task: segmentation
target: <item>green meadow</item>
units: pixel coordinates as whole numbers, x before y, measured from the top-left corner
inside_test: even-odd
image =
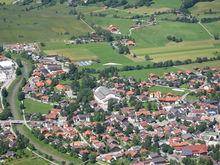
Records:
[[[172,72],[179,71],[182,69],[178,69],[175,67],[169,67],[165,68],[157,68],[149,69],[135,70],[129,71],[119,72],[119,76],[124,77],[132,77],[136,79],[136,80],[140,80],[144,81],[148,78],[150,73],[153,73],[157,75],[161,75],[165,72]]]
[[[197,63],[185,65],[178,66],[176,67],[182,70],[187,70],[194,71],[194,68],[197,67],[201,69],[206,68],[204,67],[217,68],[220,66],[220,62],[219,60],[217,61],[212,61],[200,63]]]
[[[51,163],[44,161],[46,160],[44,160],[33,154],[29,150],[25,149],[24,152],[26,156],[25,157],[10,161],[7,163],[5,164],[8,165],[31,165],[29,164],[34,165],[48,165]]]
[[[172,93],[176,95],[181,96],[186,93],[188,92],[188,90],[180,91],[172,90],[176,88],[163,87],[159,86],[154,86],[150,88],[149,87],[149,92],[155,92],[160,91],[165,94],[170,93]]]
[[[74,35],[81,35],[91,31],[84,23],[79,20],[77,20],[75,16],[67,14],[71,10],[64,5],[58,5],[51,7],[47,8],[43,7],[39,9],[34,9],[29,11],[25,11],[25,7],[14,5],[9,5],[0,8],[0,25],[1,23],[0,30],[0,43],[5,43],[28,42],[32,42],[37,41],[41,42],[50,41],[57,41],[67,39]]]
[[[178,38],[182,38],[184,42],[185,41],[191,41],[206,40],[211,38],[208,34],[201,26],[197,24],[193,24],[177,22],[170,22],[160,21],[154,26],[148,26],[140,30],[133,31],[132,36],[132,37],[136,39],[137,45],[138,46],[134,49],[139,48],[158,47],[163,46],[168,43],[167,36],[170,35],[175,36]]]
[[[52,108],[52,106],[48,104],[37,102],[30,99],[26,99],[24,100],[25,112],[32,114],[36,113],[47,114],[49,110],[53,109]]]

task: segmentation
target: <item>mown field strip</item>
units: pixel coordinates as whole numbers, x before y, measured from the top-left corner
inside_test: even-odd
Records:
[[[220,51],[220,48],[214,48],[212,49],[203,49],[191,51],[183,52],[167,53],[159,54],[155,54],[151,56],[153,59],[153,61],[158,62],[170,60],[176,61],[177,60],[181,60],[179,61],[189,59],[195,60],[198,57],[202,58],[204,57],[208,57],[208,58],[217,56],[213,53],[218,52]]]

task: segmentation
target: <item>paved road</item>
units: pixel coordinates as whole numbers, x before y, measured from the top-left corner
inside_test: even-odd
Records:
[[[19,120],[19,113],[20,113],[16,108],[16,101],[15,101],[17,98],[17,91],[18,91],[24,77],[28,76],[29,72],[29,70],[26,64],[24,63],[23,62],[24,70],[22,73],[21,77],[19,81],[16,85],[12,87],[12,90],[10,94],[9,95],[10,105],[11,111],[15,120]],[[56,160],[60,162],[65,161],[66,163],[70,163],[70,161],[62,158],[59,156],[53,153],[48,149],[44,148],[40,148],[42,147],[37,143],[29,139],[31,144],[33,144],[37,150],[41,151],[41,152],[51,156]],[[27,133],[23,130],[23,126],[21,125],[17,125],[17,127],[16,127],[19,133],[25,135],[23,136],[28,137]]]

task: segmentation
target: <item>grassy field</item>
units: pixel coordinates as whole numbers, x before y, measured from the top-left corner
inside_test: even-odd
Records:
[[[205,12],[209,11],[209,9],[212,9],[212,11],[219,12],[220,12],[220,0],[215,0],[211,2],[200,2],[195,5],[195,6],[190,9],[190,11],[191,11],[193,15],[197,15],[202,14]]]
[[[0,43],[8,43],[25,42],[42,41],[40,42],[48,41],[52,41],[68,39],[70,36],[84,34],[91,31],[84,23],[79,20],[77,20],[75,16],[67,14],[71,10],[64,5],[58,5],[51,7],[46,8],[36,9],[26,12],[25,7],[14,5],[9,5],[6,7],[0,7],[0,34],[1,38],[0,39]],[[64,34],[66,31],[67,35]]]
[[[194,60],[198,57],[214,57],[216,56],[215,52],[217,51],[218,53],[220,50],[220,46],[219,48],[220,41],[208,40],[204,40],[204,41],[184,42],[176,44],[177,43],[168,43],[166,46],[154,48],[145,48],[135,49],[131,51],[139,56],[141,56],[150,55],[153,59],[153,61],[157,62],[169,60],[183,60],[190,59]]]
[[[216,35],[220,36],[220,30],[219,32],[220,26],[220,21],[215,21],[217,22],[207,23],[203,24],[207,27],[205,28],[208,28],[210,32],[214,35]]]
[[[14,0],[0,0],[0,3],[11,4],[13,1]]]
[[[108,16],[104,17],[94,16],[86,16],[86,21],[90,24],[95,24],[100,26],[103,27],[103,28],[108,26],[112,24],[117,26],[122,34],[125,35],[125,34],[127,35],[129,34],[129,30],[131,25],[134,25],[135,22],[129,19],[113,18],[109,16],[108,18]]]
[[[24,150],[26,157],[21,158],[14,160],[13,160],[5,164],[8,165],[31,165],[29,164],[34,165],[47,165],[51,164],[49,163],[44,160],[40,158],[35,155],[32,154],[31,151],[27,150]]]
[[[181,4],[181,0],[154,0],[154,4],[153,4],[149,7],[142,7],[135,9],[136,8],[127,9],[126,11],[132,12],[134,13],[141,14],[145,13],[152,14],[155,12],[159,12],[160,10],[160,12],[167,11],[173,9],[177,9],[179,8]]]
[[[151,63],[151,62],[143,60],[137,61],[134,60],[129,57],[129,55],[123,55],[119,54],[117,50],[113,50],[109,43],[102,42],[102,43],[81,44],[75,45],[66,45],[62,42],[63,43],[60,42],[56,43],[46,43],[46,47],[42,47],[42,49],[45,53],[50,54],[57,54],[65,56],[73,60],[74,61],[88,60],[95,59],[100,59],[100,63],[88,67],[95,68],[101,68],[110,67],[108,66],[103,66],[103,64],[110,63],[115,63],[122,64],[119,66],[128,65],[147,64]]]
[[[91,51],[86,48],[80,48],[76,47],[76,48],[58,49],[54,50],[48,50],[44,52],[47,54],[52,55],[56,54],[67,57],[68,58],[74,61],[86,60],[97,59],[97,56],[91,52]]]
[[[182,91],[184,92],[172,90],[172,88],[158,86],[154,86],[154,87],[149,88],[149,92],[155,92],[160,91],[165,94],[170,93],[172,93],[176,95],[181,96],[186,93],[188,92],[188,90]]]
[[[146,80],[147,77],[148,79],[149,74],[152,73],[159,75],[161,75],[165,72],[172,72],[172,71],[174,72],[179,70],[181,70],[174,67],[169,67],[167,68],[161,68],[149,69],[137,70],[129,71],[119,72],[119,74],[122,78],[123,76],[128,77],[132,77],[138,80]]]
[[[219,60],[217,61],[208,61],[210,62],[197,63],[185,65],[178,66],[176,67],[182,70],[189,70],[193,71],[193,69],[195,66],[202,69],[206,67],[215,68],[220,67],[220,61]]]
[[[42,103],[37,102],[30,99],[25,99],[24,101],[25,111],[28,113],[32,113],[30,114],[36,113],[47,114],[48,112],[52,107],[52,106],[48,104]]]
[[[205,40],[210,39],[210,37],[206,31],[199,25],[198,24],[194,24],[175,22],[158,22],[157,25],[153,26],[149,26],[142,29],[141,30],[133,31],[132,35],[135,39],[137,43],[137,47],[136,48],[158,47],[166,45],[166,44],[170,42],[167,40],[167,36],[170,35],[175,36],[178,38],[182,38],[184,42],[185,41],[192,41]]]

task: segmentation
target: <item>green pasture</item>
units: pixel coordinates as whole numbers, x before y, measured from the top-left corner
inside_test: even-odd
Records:
[[[160,91],[165,94],[170,93],[172,93],[176,95],[181,96],[189,91],[187,90],[182,91],[184,92],[174,90],[172,90],[176,88],[163,87],[161,86],[154,86],[150,88],[149,87],[149,92],[155,92]]]
[[[153,4],[149,7],[143,6],[145,7],[134,8],[132,8],[125,10],[133,13],[141,14],[145,13],[152,14],[156,12],[160,12],[167,11],[173,9],[179,9],[181,4],[181,0],[154,0],[154,4]]]
[[[16,159],[8,162],[8,163],[5,164],[8,165],[31,165],[29,164],[34,165],[48,165],[51,163],[44,161],[46,160],[44,160],[33,154],[29,150],[25,149],[24,152],[26,156],[21,158]]]
[[[161,75],[165,72],[174,72],[182,69],[178,69],[175,67],[168,67],[166,68],[159,68],[147,69],[137,70],[127,71],[119,72],[119,76],[124,77],[132,77],[136,79],[137,80],[147,80],[148,77],[150,73],[153,73],[157,75]]]
[[[197,15],[204,14],[204,12],[210,11],[208,10],[211,9],[213,10],[211,11],[220,12],[220,0],[215,0],[211,2],[200,2],[198,3],[190,9],[190,10],[193,15]]]
[[[160,21],[156,24],[158,25],[144,27],[140,30],[136,30],[132,32],[132,37],[135,38],[137,45],[138,46],[134,49],[141,48],[158,47],[163,46],[168,43],[167,36],[170,35],[174,36],[178,38],[182,38],[184,42],[185,41],[191,41],[206,40],[211,38],[208,34],[201,26],[197,24],[193,24],[177,22],[168,22]]]
[[[0,7],[0,22],[1,26],[0,27],[0,43],[5,43],[28,42],[38,41],[42,42],[49,41],[54,41],[67,39],[74,35],[81,35],[91,31],[84,23],[79,20],[77,20],[75,16],[68,14],[70,9],[64,5],[58,5],[51,7],[46,8],[44,7],[38,9],[34,9],[29,11],[25,11],[25,7],[14,5],[9,5],[6,7]]]
[[[24,100],[25,112],[32,114],[36,113],[47,114],[49,110],[53,109],[52,108],[52,106],[48,104],[37,102],[30,99],[26,99]]]
[[[214,35],[216,35],[220,36],[220,30],[219,32],[220,26],[220,21],[215,21],[217,22],[205,23],[204,24],[209,31]]]
[[[129,30],[131,25],[134,25],[135,22],[129,19],[114,18],[110,17],[106,17],[92,16],[86,16],[86,21],[90,24],[95,24],[100,26],[104,28],[109,26],[110,25],[114,25],[118,27],[121,33],[125,35],[125,34],[127,35],[129,34]]]
[[[194,71],[194,68],[197,67],[202,69],[206,67],[215,68],[216,68],[220,67],[220,61],[218,60],[216,61],[212,61],[200,63],[196,63],[185,65],[178,66],[176,67],[183,70],[187,70]]]

